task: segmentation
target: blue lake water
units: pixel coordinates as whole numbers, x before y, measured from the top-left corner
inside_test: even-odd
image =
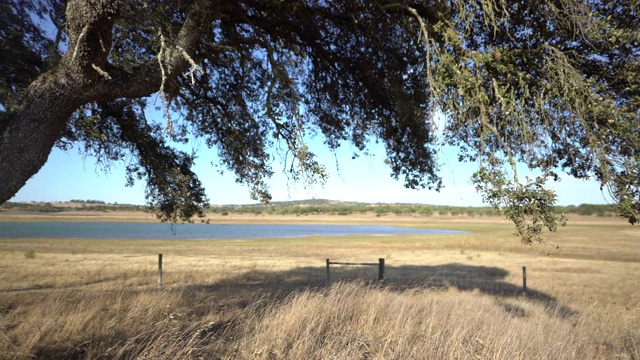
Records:
[[[298,225],[264,224],[179,224],[172,227],[168,224],[154,223],[97,222],[0,222],[0,238],[75,238],[98,239],[211,239],[238,238],[268,238],[314,236],[378,235],[441,234],[455,234],[466,233],[463,231],[395,227],[389,226],[351,225]]]

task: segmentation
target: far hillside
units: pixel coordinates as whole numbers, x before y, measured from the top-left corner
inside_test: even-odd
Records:
[[[296,201],[274,202],[268,205],[259,204],[243,205],[216,205],[209,207],[208,212],[223,215],[235,214],[276,215],[329,215],[372,214],[383,216],[391,214],[399,215],[446,216],[498,216],[497,211],[490,207],[469,207],[417,204],[395,203],[370,203],[346,202],[323,199],[309,199]],[[71,212],[154,212],[149,206],[139,205],[108,203],[96,200],[72,200],[65,202],[8,202],[0,206],[0,211],[11,212],[26,212],[50,213]],[[617,215],[615,205],[604,204],[583,204],[576,206],[558,206],[557,211],[566,214],[589,215],[605,216],[609,217]]]

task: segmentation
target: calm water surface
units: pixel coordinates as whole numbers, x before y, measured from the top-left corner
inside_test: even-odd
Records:
[[[0,238],[75,238],[98,239],[106,238],[111,239],[212,239],[235,238],[266,238],[316,236],[374,235],[435,234],[459,234],[465,231],[407,228],[386,226],[316,225],[242,224],[180,224],[172,227],[168,224],[154,223],[93,222],[0,222]]]

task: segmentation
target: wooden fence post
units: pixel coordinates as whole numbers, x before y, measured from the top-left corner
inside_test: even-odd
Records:
[[[526,272],[526,266],[524,266],[522,267],[523,279],[523,291],[526,295],[527,289]]]
[[[161,287],[162,287],[162,280],[163,276],[162,269],[162,264],[163,254],[159,254],[158,257],[158,286]]]
[[[384,280],[385,264],[385,259],[383,258],[379,258],[379,281],[383,281]]]
[[[326,260],[326,268],[327,282],[330,282],[330,260],[328,257]]]

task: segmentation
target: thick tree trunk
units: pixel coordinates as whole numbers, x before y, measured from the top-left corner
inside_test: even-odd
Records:
[[[46,162],[55,143],[60,137],[73,113],[83,105],[93,102],[126,98],[142,98],[158,91],[162,82],[162,75],[156,58],[140,64],[130,64],[133,70],[126,71],[111,64],[107,61],[111,46],[111,34],[114,20],[123,1],[101,1],[77,0],[68,3],[66,14],[69,41],[68,50],[55,69],[41,75],[30,85],[19,109],[11,111],[0,125],[0,205],[12,198]],[[202,11],[208,8],[209,0],[199,0],[193,4],[181,30],[172,41],[175,46],[165,50],[163,57],[165,79],[168,83],[188,68],[191,63],[184,57],[193,55],[202,35],[210,32],[212,12]]]
[[[101,75],[95,70],[95,66],[105,65],[110,45],[110,34],[119,2],[95,2],[79,0],[68,2],[66,11],[69,42],[67,52],[55,68],[39,76],[30,86],[19,108],[9,111],[8,121],[0,129],[0,204],[11,198],[45,163],[55,143],[60,137],[71,115],[81,106],[92,100],[97,100],[94,88]]]
[[[38,172],[45,163],[55,143],[59,138],[73,112],[86,102],[78,86],[70,83],[70,79],[65,77],[63,73],[47,73],[39,77],[31,86],[21,108],[11,114],[7,126],[0,135],[0,204],[8,200],[16,194],[32,176]]]

